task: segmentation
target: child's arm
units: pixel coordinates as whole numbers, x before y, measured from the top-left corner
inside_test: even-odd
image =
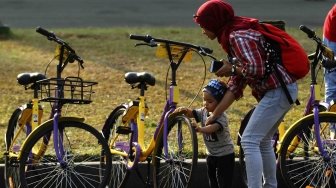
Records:
[[[186,107],[179,107],[175,109],[170,115],[170,117],[177,116],[183,114],[188,117],[190,118],[194,118],[194,116],[191,109]]]
[[[199,126],[195,123],[193,123],[193,125],[195,128],[196,132],[204,133],[209,134],[217,131],[221,128],[219,124],[217,123],[210,124],[204,127],[201,127]]]

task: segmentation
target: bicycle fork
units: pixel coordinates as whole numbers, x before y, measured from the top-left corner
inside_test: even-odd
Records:
[[[60,113],[58,112],[56,112],[53,118],[53,131],[54,147],[57,158],[60,163],[60,164],[62,168],[66,168],[67,167],[67,163],[64,159],[65,154],[63,144],[63,130],[59,128],[59,121]]]
[[[311,92],[313,93],[311,101],[315,101],[313,106],[314,122],[314,130],[316,137],[316,142],[318,149],[322,156],[325,162],[326,161],[330,161],[330,157],[328,153],[323,146],[322,140],[320,136],[317,135],[320,135],[320,129],[319,112],[319,102],[317,102],[321,100],[321,97],[320,90],[317,84],[313,84],[311,88]]]
[[[165,115],[164,122],[163,141],[164,154],[166,159],[170,158],[168,148],[168,143],[167,136],[169,131],[168,130],[168,118],[171,113],[176,109],[176,106],[179,101],[179,88],[175,85],[176,86],[172,85],[170,86],[169,95],[170,97],[168,101],[167,102],[165,110],[167,111]],[[182,143],[182,137],[179,136],[178,139],[178,143]],[[178,131],[179,133],[181,132],[180,129],[182,127],[178,127]],[[181,148],[180,144],[179,147],[180,148]]]

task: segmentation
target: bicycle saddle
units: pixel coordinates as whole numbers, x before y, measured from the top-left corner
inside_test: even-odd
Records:
[[[26,85],[37,82],[37,81],[41,80],[46,79],[46,76],[44,74],[40,73],[36,73],[38,72],[34,73],[21,73],[17,76],[17,80],[20,85]]]
[[[149,73],[145,72],[129,72],[125,74],[125,81],[130,84],[140,83],[144,83],[143,82],[152,86],[156,85],[155,84],[155,77]]]

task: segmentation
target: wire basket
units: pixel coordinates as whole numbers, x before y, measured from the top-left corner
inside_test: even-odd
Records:
[[[40,101],[49,102],[59,102],[65,104],[65,103],[76,104],[88,104],[92,102],[91,97],[93,93],[92,87],[98,83],[96,82],[84,81],[79,77],[68,77],[63,79],[51,78],[42,80],[37,82],[39,85],[40,93],[39,95]]]

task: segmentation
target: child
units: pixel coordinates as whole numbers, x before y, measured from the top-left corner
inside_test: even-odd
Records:
[[[225,93],[227,89],[226,84],[217,80],[212,78],[203,90],[203,107],[198,109],[193,110],[185,107],[180,107],[175,110],[172,114],[184,114],[191,118],[196,118],[194,119],[202,125],[198,127],[196,123],[194,125],[196,131],[203,134],[203,138],[206,146],[208,155],[206,160],[207,164],[207,170],[209,182],[211,188],[230,188],[232,184],[233,180],[234,168],[235,161],[234,148],[233,142],[230,136],[227,117],[225,113],[222,114],[222,116],[218,117],[215,122],[206,126],[205,125],[206,120],[210,113],[215,109],[217,105],[221,100]]]

